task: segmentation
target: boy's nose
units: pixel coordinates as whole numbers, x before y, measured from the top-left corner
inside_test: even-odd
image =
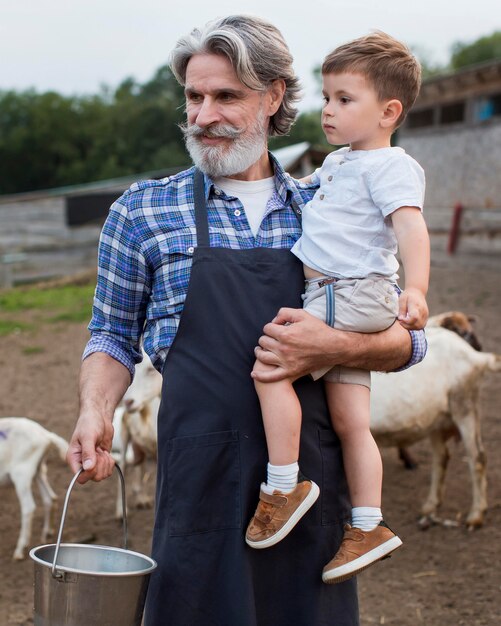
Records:
[[[327,116],[332,117],[334,114],[334,108],[330,102],[326,104],[323,109],[323,114]]]

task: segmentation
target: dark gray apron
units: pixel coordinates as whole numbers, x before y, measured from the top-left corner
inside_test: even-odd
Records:
[[[330,425],[322,383],[304,377],[295,384],[303,409],[300,463],[302,472],[320,485],[321,497],[289,536],[271,549],[253,550],[244,541],[245,530],[258,502],[260,483],[265,479],[267,452],[259,405],[250,374],[254,360],[253,351],[265,323],[271,320],[281,306],[300,308],[303,285],[302,265],[289,250],[264,248],[238,250],[210,247],[202,176],[196,175],[195,207],[198,245],[195,251],[186,301],[176,337],[164,365],[162,398],[158,424],[158,466],[156,512],[152,556],[159,562],[148,591],[145,626],[355,626],[359,623],[355,579],[330,587],[321,581],[322,568],[333,556],[341,540],[343,523],[348,519],[349,503],[339,442]]]

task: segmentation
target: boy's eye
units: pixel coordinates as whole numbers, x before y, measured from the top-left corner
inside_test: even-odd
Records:
[[[329,100],[328,96],[325,96],[325,94],[322,98],[324,105],[328,103],[329,101]]]
[[[341,96],[340,101],[342,104],[346,104],[350,102],[350,99],[347,97],[342,97]]]

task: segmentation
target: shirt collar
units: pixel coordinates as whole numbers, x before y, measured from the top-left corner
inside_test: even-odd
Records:
[[[274,171],[275,185],[277,193],[285,204],[288,205],[294,194],[295,188],[290,175],[286,173],[274,155],[270,152],[268,152],[269,157]],[[215,186],[213,180],[208,175],[204,174],[204,180],[205,198],[207,201],[211,194],[214,194]]]

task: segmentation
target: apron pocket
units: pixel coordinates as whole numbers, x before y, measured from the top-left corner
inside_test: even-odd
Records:
[[[193,436],[187,436],[173,439],[168,442],[168,533],[172,537],[240,527],[241,514],[240,507],[240,467],[238,431],[225,431]]]
[[[335,433],[332,429],[318,430],[320,450],[322,461],[322,484],[320,488],[321,502],[321,522],[322,526],[343,523],[349,520],[351,508],[349,499],[348,488],[345,476],[340,441]]]

